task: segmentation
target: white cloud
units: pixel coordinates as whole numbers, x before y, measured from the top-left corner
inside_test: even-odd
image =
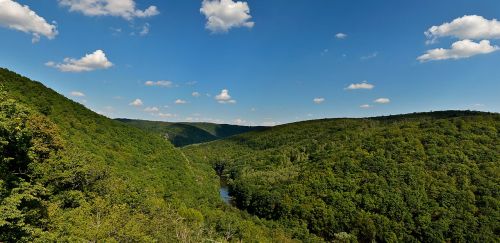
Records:
[[[363,56],[359,59],[363,60],[367,60],[372,59],[377,57],[379,53],[377,52],[373,52],[373,53],[366,56]]]
[[[144,84],[147,86],[157,86],[161,87],[170,88],[175,87],[174,83],[171,81],[165,80],[161,80],[159,81],[146,81]]]
[[[465,16],[458,18],[454,20],[450,23],[445,23],[439,26],[433,26],[426,31],[425,34],[430,40],[428,43],[433,43],[437,38],[450,36],[455,37],[462,40],[465,39],[483,40],[484,39],[500,39],[500,22],[496,19],[488,20],[481,16],[475,15],[465,15]]]
[[[87,54],[83,57],[79,59],[67,58],[64,59],[63,63],[57,63],[50,61],[46,63],[46,66],[53,67],[58,69],[63,72],[78,72],[91,71],[99,69],[107,69],[113,66],[113,64],[107,58],[105,54],[102,50],[98,50],[91,54]]]
[[[87,96],[83,93],[79,91],[73,91],[69,94],[72,96],[77,97],[84,97]]]
[[[198,92],[193,92],[192,95],[194,97],[199,97],[202,95]]]
[[[360,108],[367,109],[372,108],[372,106],[368,104],[364,104],[360,106]]]
[[[500,49],[498,46],[492,46],[488,40],[483,40],[478,43],[467,39],[466,40],[458,41],[452,44],[451,49],[438,48],[436,49],[428,50],[427,53],[417,58],[420,62],[424,62],[436,60],[457,59],[469,58],[470,57],[481,54],[486,54],[494,52]]]
[[[177,104],[185,104],[188,102],[186,100],[178,99],[177,100],[176,99],[174,103]]]
[[[22,5],[14,1],[10,0],[0,0],[0,26],[1,26],[31,34],[33,35],[32,42],[34,43],[40,40],[40,36],[44,36],[49,39],[53,39],[58,33],[56,26],[53,24],[49,24],[44,18],[39,16],[36,12],[32,11],[27,5]]]
[[[229,91],[227,89],[223,89],[219,95],[215,96],[215,98],[219,103],[224,104],[235,104],[236,102],[236,100],[232,99],[233,98],[229,95]]]
[[[139,107],[143,105],[143,103],[141,99],[135,99],[134,101],[129,104],[129,105],[137,107]]]
[[[157,114],[159,117],[164,118],[172,118],[177,116],[177,115],[169,113],[161,113],[161,112]]]
[[[344,33],[338,33],[334,36],[338,39],[344,39],[348,37],[348,35]]]
[[[368,81],[364,81],[360,83],[355,83],[351,84],[346,88],[344,89],[349,90],[366,89],[370,90],[374,88],[375,87],[374,85],[367,82]]]
[[[386,104],[390,103],[390,99],[386,98],[379,98],[373,101],[376,103],[382,104]]]
[[[247,123],[247,121],[240,118],[238,118],[234,120],[233,123],[237,125],[243,125]]]
[[[144,36],[148,34],[149,34],[150,30],[150,25],[149,23],[145,23],[142,27],[141,31],[139,33],[140,36]]]
[[[278,125],[278,122],[272,121],[265,121],[261,123],[261,127],[262,126],[270,127]]]
[[[144,18],[154,16],[160,14],[156,6],[150,6],[144,10],[140,10],[136,8],[136,4],[134,0],[59,0],[60,5],[68,7],[71,12],[80,12],[88,16],[110,16],[121,17],[128,20],[132,20],[134,18]]]
[[[156,112],[159,112],[159,108],[155,107],[148,107],[143,110],[146,112],[152,113]]]
[[[315,104],[320,104],[324,102],[325,100],[325,98],[314,98],[313,101]]]
[[[256,24],[249,20],[253,17],[250,14],[250,9],[247,2],[228,0],[203,0],[202,5],[200,12],[205,15],[207,20],[206,27],[208,29],[214,33],[221,32],[228,32],[231,28],[242,27],[246,27],[251,28]]]

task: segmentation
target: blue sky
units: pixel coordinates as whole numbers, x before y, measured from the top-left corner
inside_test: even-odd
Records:
[[[382,1],[360,0],[280,0],[264,1],[250,0],[239,2],[228,0],[118,0],[132,5],[114,7],[115,0],[93,0],[95,7],[82,5],[82,0],[0,1],[0,30],[0,65],[39,81],[89,108],[112,118],[121,117],[169,121],[206,121],[237,124],[268,125],[329,117],[361,117],[435,110],[468,109],[500,112],[500,36],[500,32],[500,0],[471,0],[386,0]],[[23,10],[16,8],[24,4],[44,21],[23,16]],[[97,59],[81,60],[87,54]],[[432,26],[439,27],[426,36]],[[13,14],[4,14],[9,7]],[[234,8],[228,14],[227,7]]]

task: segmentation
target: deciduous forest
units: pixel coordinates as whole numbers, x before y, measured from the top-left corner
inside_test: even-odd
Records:
[[[156,123],[150,126],[113,120],[97,114],[36,82],[2,68],[0,77],[0,242],[98,241],[115,242],[421,242],[498,242],[500,230],[500,114],[468,111],[447,111],[358,119],[329,119],[300,122],[213,138],[208,142],[175,148]],[[234,205],[225,204],[219,196],[220,179],[228,185]],[[180,136],[192,136],[178,129]]]

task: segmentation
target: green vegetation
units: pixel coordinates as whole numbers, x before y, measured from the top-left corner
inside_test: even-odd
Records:
[[[423,113],[366,119],[333,119],[304,122],[269,128],[226,127],[210,124],[173,124],[141,121],[124,123],[103,117],[35,82],[4,69],[0,69],[0,242],[98,241],[103,242],[241,242],[322,242],[373,242],[500,242],[500,114],[458,111]],[[217,173],[226,180],[238,209],[224,204],[218,196],[219,179]],[[186,138],[178,146],[209,139],[227,138],[202,144],[176,148],[164,138],[165,132]],[[257,129],[251,132],[234,136],[246,129]]]
[[[238,207],[260,217],[276,221],[289,228],[305,225],[310,232],[328,241],[399,242],[498,242],[500,238],[500,114],[474,112],[448,111],[366,119],[333,119],[304,122],[279,126],[260,132],[252,132],[205,144],[185,147],[183,151],[196,163],[209,164],[225,177]]]
[[[173,144],[178,147],[181,147],[193,144],[208,142],[252,131],[262,130],[266,127],[255,127],[207,123],[176,123],[153,121],[136,120],[126,119],[116,119],[120,121],[147,131],[160,134],[166,138]]]
[[[285,231],[276,224],[239,211],[224,204],[218,196],[219,179],[209,165],[194,165],[178,150],[162,137],[101,116],[41,85],[4,69],[0,69],[0,191],[0,242],[102,241],[111,242],[179,242],[234,241],[245,240],[291,242]]]

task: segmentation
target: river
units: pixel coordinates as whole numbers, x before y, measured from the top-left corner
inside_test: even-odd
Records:
[[[227,184],[224,180],[221,179],[220,183],[220,187],[219,192],[221,198],[225,203],[229,205],[234,206],[234,202],[232,197],[229,194],[229,188]]]

